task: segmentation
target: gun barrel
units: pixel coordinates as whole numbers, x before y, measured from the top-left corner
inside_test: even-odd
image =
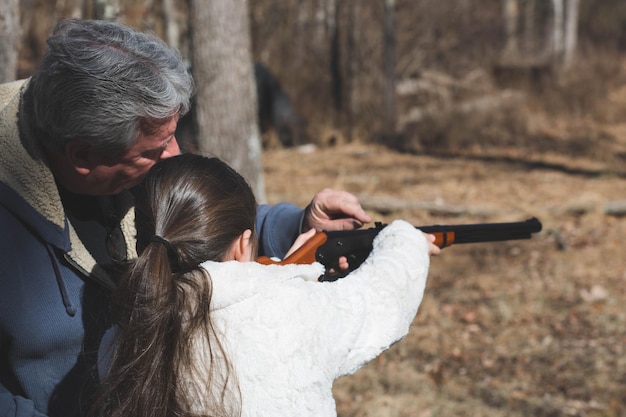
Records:
[[[471,224],[461,225],[439,225],[420,227],[416,227],[424,232],[434,234],[442,239],[442,248],[453,244],[472,243],[510,240],[529,239],[533,233],[541,231],[542,225],[538,219],[533,217],[525,221],[520,222],[498,223]]]

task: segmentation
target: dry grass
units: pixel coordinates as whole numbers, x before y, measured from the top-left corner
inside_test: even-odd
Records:
[[[626,199],[626,66],[614,58],[591,61],[543,92],[526,94],[526,99],[506,106],[490,106],[488,111],[439,111],[407,131],[393,147],[410,152],[398,152],[379,145],[341,142],[315,149],[271,149],[264,156],[269,202],[290,201],[303,206],[323,187],[343,188],[359,196],[374,219],[383,222],[402,217],[416,225],[516,221],[535,216],[543,222],[544,230],[530,240],[452,246],[432,261],[426,294],[409,335],[359,372],[336,382],[334,390],[340,417],[523,416],[562,416],[609,417],[626,416],[626,265],[623,243],[626,235],[626,218],[608,212],[607,204]],[[499,90],[487,85],[476,92],[479,99],[499,96]],[[368,203],[387,199],[400,203],[388,208]],[[436,210],[448,206],[455,210]]]
[[[340,417],[479,416],[626,416],[626,274],[622,243],[626,234],[626,220],[605,213],[605,203],[626,198],[626,183],[615,161],[512,149],[492,149],[489,155],[468,152],[452,157],[402,154],[377,146],[356,143],[312,150],[274,149],[265,153],[266,180],[269,202],[290,201],[304,206],[314,193],[325,187],[345,189],[365,198],[388,197],[408,201],[429,201],[463,208],[462,213],[454,217],[410,209],[384,213],[368,210],[375,220],[406,219],[417,225],[523,220],[533,215],[542,220],[545,230],[528,241],[459,245],[444,250],[440,256],[433,259],[425,298],[409,336],[356,374],[336,381],[335,390]]]

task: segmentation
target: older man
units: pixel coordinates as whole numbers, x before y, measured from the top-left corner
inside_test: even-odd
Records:
[[[179,117],[188,111],[193,82],[179,55],[153,36],[110,22],[69,20],[60,23],[48,41],[48,52],[39,70],[29,79],[0,86],[0,295],[0,416],[73,416],[83,414],[93,396],[95,353],[101,336],[109,322],[107,297],[121,266],[135,256],[134,223],[132,189],[156,161],[181,153],[174,134]],[[305,211],[288,203],[259,207],[257,224],[262,254],[281,257],[299,233],[308,229],[352,229],[370,221],[353,195],[341,191],[325,190],[316,195]]]

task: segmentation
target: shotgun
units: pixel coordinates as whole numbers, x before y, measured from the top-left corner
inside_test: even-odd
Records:
[[[346,275],[363,263],[371,251],[374,238],[387,225],[377,222],[373,228],[345,231],[326,231],[318,232],[301,247],[288,257],[281,261],[276,261],[267,257],[258,257],[257,262],[264,264],[310,264],[317,261],[326,267],[326,274],[319,281],[333,281]],[[415,226],[421,231],[435,236],[435,245],[443,249],[454,244],[504,241],[509,240],[530,239],[532,234],[541,231],[543,224],[535,217],[519,222],[421,226]],[[339,270],[338,261],[341,256],[346,257],[350,266],[347,270]]]

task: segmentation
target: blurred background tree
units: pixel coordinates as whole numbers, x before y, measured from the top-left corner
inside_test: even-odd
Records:
[[[231,163],[251,184],[259,201],[265,202],[265,198],[261,162],[261,143],[256,114],[256,99],[247,8],[249,3],[245,0],[191,0],[190,16],[192,46],[191,51],[192,71],[196,85],[196,95],[194,108],[196,141],[199,150],[204,154],[214,154]]]
[[[19,24],[19,13],[18,0],[5,0],[0,5],[0,40],[0,60],[3,64],[0,70],[0,83],[6,82],[14,80],[17,65]]]
[[[21,0],[5,3],[5,11],[19,6],[20,37],[2,37],[4,46],[19,42],[19,59],[15,73],[18,78],[29,76],[40,61],[51,26],[62,17],[116,19],[140,28],[153,30],[184,54],[199,84],[198,99],[189,121],[183,122],[181,137],[189,148],[219,152],[240,170],[252,169],[248,176],[259,177],[257,132],[249,126],[251,107],[260,93],[257,117],[267,113],[268,121],[261,123],[263,146],[288,146],[310,142],[322,146],[351,141],[378,142],[407,152],[464,152],[514,146],[541,148],[551,137],[546,126],[535,115],[604,121],[625,119],[626,113],[606,99],[625,82],[620,65],[626,45],[626,3],[621,0],[473,0],[265,0],[226,2],[231,10],[217,8],[223,1],[159,0]],[[257,95],[252,88],[252,62],[256,63]],[[579,125],[562,135],[581,135]],[[236,139],[229,139],[225,131],[230,130]],[[228,102],[230,94],[240,98]],[[229,150],[216,138],[223,138]],[[224,104],[216,107],[213,98]],[[201,146],[198,138],[209,143]]]

